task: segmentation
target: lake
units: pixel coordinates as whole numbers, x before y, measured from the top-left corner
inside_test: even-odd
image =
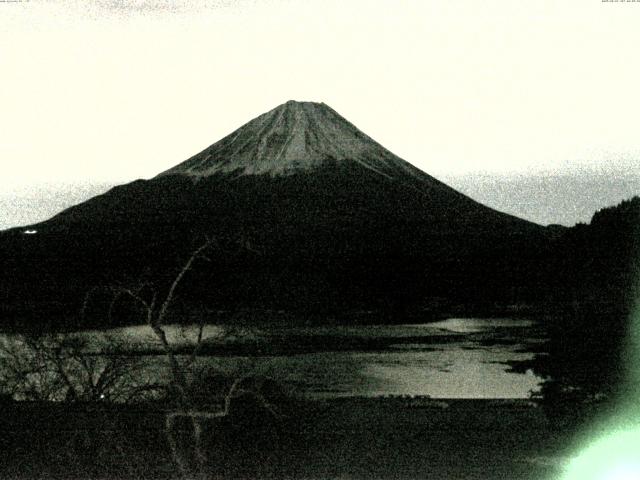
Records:
[[[504,318],[451,318],[446,320],[421,324],[297,327],[231,327],[207,325],[204,331],[204,347],[197,364],[234,376],[251,374],[268,376],[292,387],[295,391],[314,398],[328,398],[346,396],[428,395],[433,398],[525,398],[538,389],[541,379],[530,371],[524,374],[509,372],[509,363],[531,359],[546,337],[543,326],[533,320]],[[110,338],[119,338],[132,350],[143,351],[152,347],[159,348],[158,341],[147,326],[118,328],[109,332]],[[165,381],[169,378],[165,358],[156,354],[145,357],[148,365],[140,375],[140,381]],[[166,326],[169,339],[173,344],[189,345],[197,335],[195,327]],[[89,338],[95,351],[100,351],[103,334],[99,332],[86,332],[79,335]],[[240,353],[229,345],[244,345]],[[226,349],[224,354],[213,355],[219,348]]]
[[[503,318],[451,318],[443,321],[408,325],[387,325],[253,328],[237,334],[243,337],[249,337],[255,345],[287,342],[291,343],[316,338],[320,351],[264,354],[254,358],[244,355],[202,358],[206,363],[231,374],[248,371],[277,379],[312,397],[408,395],[428,395],[434,398],[526,398],[539,389],[540,378],[530,371],[524,374],[509,372],[509,362],[529,360],[546,337],[544,327],[532,320]],[[208,338],[215,337],[217,327],[209,326]],[[180,337],[175,329],[169,332],[176,342]],[[141,333],[137,329],[134,337]]]

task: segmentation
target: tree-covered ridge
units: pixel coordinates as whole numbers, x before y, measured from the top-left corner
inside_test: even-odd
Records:
[[[639,300],[640,264],[640,197],[636,196],[617,205],[599,210],[588,224],[579,224],[567,230],[559,240],[555,254],[557,276],[551,282],[556,296],[556,310],[550,321],[550,340],[547,351],[533,361],[534,370],[547,379],[541,392],[552,414],[580,419],[580,405],[588,410],[590,406],[605,400],[614,400],[627,394],[628,385],[626,377],[629,358],[626,348],[633,319],[633,311]]]

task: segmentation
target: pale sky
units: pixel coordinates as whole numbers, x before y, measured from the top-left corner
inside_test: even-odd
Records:
[[[429,173],[461,189],[479,175],[513,183],[515,177],[551,178],[563,190],[562,178],[596,178],[577,193],[551,191],[567,203],[553,215],[531,214],[533,221],[556,223],[589,220],[567,210],[616,201],[640,190],[640,2],[603,2],[599,0],[425,0],[407,1],[344,0],[130,1],[35,0],[0,4],[0,229],[52,214],[52,191],[65,206],[111,185],[153,176],[193,155],[256,116],[288,100],[323,101],[391,151]],[[597,179],[623,176],[630,179],[621,190],[610,182],[605,199],[595,201],[588,188],[602,188]],[[516,186],[513,195],[502,202],[519,213]],[[484,189],[486,204],[499,197]]]

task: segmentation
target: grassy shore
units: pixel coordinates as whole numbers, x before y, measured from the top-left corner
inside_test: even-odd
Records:
[[[203,427],[206,478],[359,479],[558,479],[568,440],[564,432],[555,431],[539,408],[524,400],[443,400],[394,398],[348,398],[297,403],[283,409],[286,416],[279,420],[241,413],[209,421]],[[0,441],[4,458],[0,465],[0,478],[180,478],[181,472],[167,440],[164,420],[165,410],[158,406],[134,407],[130,406],[39,404],[14,403],[4,407],[0,424]],[[180,459],[187,460],[193,455],[192,434],[185,422],[171,437],[179,443]]]

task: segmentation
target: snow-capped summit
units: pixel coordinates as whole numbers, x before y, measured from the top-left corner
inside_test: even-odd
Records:
[[[329,164],[354,162],[382,175],[393,177],[399,174],[404,175],[420,176],[424,174],[377,143],[324,103],[300,102],[291,100],[257,117],[216,143],[182,163],[159,175],[178,174],[202,177],[220,173],[233,173],[243,175],[263,175],[280,176],[302,171],[309,171]]]

